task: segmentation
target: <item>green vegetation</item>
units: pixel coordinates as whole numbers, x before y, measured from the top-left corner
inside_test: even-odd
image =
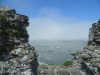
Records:
[[[2,14],[0,14],[0,33],[4,34],[5,33],[9,33],[7,34],[14,33],[18,33],[16,34],[22,33],[23,30],[19,29],[16,28],[17,29],[13,29],[13,27],[17,27],[15,26],[19,23],[15,20],[11,20],[6,18],[6,15]]]
[[[73,62],[70,60],[69,60],[65,62],[64,61],[63,66],[68,66],[72,65]]]
[[[51,64],[47,64],[50,66],[55,65],[53,63],[49,63]]]

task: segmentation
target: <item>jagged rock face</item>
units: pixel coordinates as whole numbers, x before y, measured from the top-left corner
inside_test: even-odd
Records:
[[[36,71],[38,66],[37,57],[38,56],[36,52],[35,53],[35,48],[30,45],[28,41],[29,36],[27,32],[26,27],[29,26],[29,21],[28,23],[29,18],[27,16],[19,14],[18,15],[14,9],[10,9],[9,7],[5,6],[0,6],[0,73],[4,75],[23,75],[21,74],[28,75],[36,75]]]
[[[97,23],[93,23],[92,26],[93,27],[89,29],[89,38],[88,45],[96,45],[100,46],[100,18],[99,21]]]
[[[78,65],[80,70],[83,74],[81,75],[100,75],[100,64],[99,66],[100,62],[100,18],[99,21],[97,23],[93,23],[92,26],[93,27],[89,29],[89,40],[86,48],[85,46],[83,50],[80,51],[82,52],[78,52],[78,50],[76,53],[72,53],[72,54],[74,57],[74,62],[77,63],[77,67]]]

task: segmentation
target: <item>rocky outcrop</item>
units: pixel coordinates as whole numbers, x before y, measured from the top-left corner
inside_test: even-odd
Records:
[[[28,23],[29,18],[25,15],[17,14],[15,10],[16,9],[10,9],[9,7],[5,6],[0,6],[0,75],[36,75],[37,67],[38,67],[37,56],[38,56],[36,52],[35,53],[35,48],[30,45],[28,40],[29,36],[27,32],[26,27],[29,26],[29,21]]]
[[[100,46],[100,18],[99,21],[97,23],[93,23],[92,26],[93,27],[89,29],[89,40],[88,45],[93,45]]]
[[[74,57],[74,64],[78,64],[75,66],[79,66],[78,67],[83,74],[84,75],[100,75],[100,18],[99,21],[95,23],[92,24],[92,28],[89,29],[89,38],[88,42],[87,47],[83,47],[85,48],[79,52],[77,51],[76,53],[72,53],[72,54]]]

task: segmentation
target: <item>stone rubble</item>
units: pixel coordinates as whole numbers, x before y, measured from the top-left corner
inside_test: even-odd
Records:
[[[29,18],[25,15],[17,14],[15,10],[16,9],[10,9],[9,7],[5,6],[0,6],[0,75],[36,75],[37,72],[36,71],[38,67],[37,56],[38,56],[36,52],[35,53],[35,48],[30,45],[28,40],[29,36],[27,32],[26,27],[29,26],[29,21],[28,23]]]

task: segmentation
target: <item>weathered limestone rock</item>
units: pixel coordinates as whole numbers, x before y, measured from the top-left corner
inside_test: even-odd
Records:
[[[9,11],[11,9],[7,6],[1,6],[0,4],[0,11]]]
[[[0,6],[0,75],[37,75],[37,66],[38,68],[37,56],[38,56],[36,52],[35,53],[35,48],[30,45],[28,40],[29,36],[27,32],[26,27],[29,26],[29,21],[28,23],[29,18],[25,15],[17,14],[15,10],[13,9],[11,9],[7,6]]]

